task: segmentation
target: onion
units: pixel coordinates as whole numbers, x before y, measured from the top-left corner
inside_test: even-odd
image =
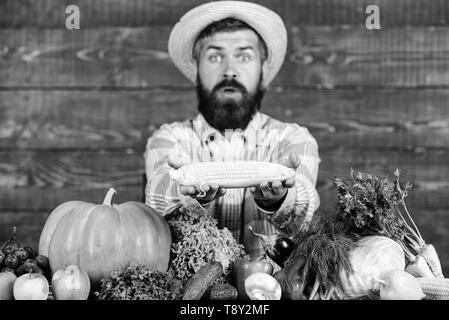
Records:
[[[420,300],[424,298],[424,294],[417,278],[416,278],[407,272],[402,270],[394,270],[382,274],[380,279],[376,281],[380,282],[380,287],[379,292],[381,300]]]
[[[362,238],[356,242],[357,246],[350,253],[350,259],[353,270],[350,274],[341,271],[340,275],[342,286],[342,292],[338,295],[345,299],[351,299],[371,296],[373,291],[377,291],[380,287],[380,283],[374,279],[380,279],[380,275],[393,270],[405,270],[405,256],[401,246],[396,242],[388,237],[380,236],[368,236]]]

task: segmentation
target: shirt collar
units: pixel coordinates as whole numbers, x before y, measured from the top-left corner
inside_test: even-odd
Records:
[[[205,143],[218,138],[225,139],[221,132],[209,125],[209,124],[205,119],[201,113],[199,113],[195,119],[195,123],[196,131],[200,133],[202,142]],[[261,112],[257,111],[245,130],[243,131],[236,130],[235,134],[244,137],[248,138],[248,133],[254,130],[258,130],[262,128],[265,117]]]

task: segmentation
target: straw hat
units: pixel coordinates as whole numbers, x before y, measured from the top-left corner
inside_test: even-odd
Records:
[[[246,23],[256,30],[266,43],[268,51],[268,68],[264,75],[263,83],[267,86],[273,79],[279,71],[281,67],[285,57],[287,45],[287,32],[284,23],[278,14],[267,8],[254,3],[242,1],[214,1],[196,7],[187,12],[176,24],[171,32],[168,43],[168,49],[169,55],[173,62],[182,73],[192,82],[196,84],[197,67],[192,55],[194,44],[198,36],[205,27],[214,22],[231,17],[238,19]]]

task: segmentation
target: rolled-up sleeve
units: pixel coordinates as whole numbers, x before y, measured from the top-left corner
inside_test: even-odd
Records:
[[[200,204],[194,199],[180,193],[179,188],[179,184],[170,177],[169,171],[174,169],[168,165],[169,156],[173,155],[189,159],[191,158],[191,154],[185,144],[186,140],[185,134],[177,123],[163,125],[148,139],[144,156],[147,181],[145,189],[145,203],[156,210],[163,215],[167,215],[177,209],[185,209],[196,212],[198,214],[205,214],[207,207]]]
[[[315,139],[306,128],[300,126],[295,124],[288,124],[288,127],[284,129],[280,135],[279,140],[277,160],[280,163],[286,163],[288,158],[291,153],[296,153],[299,157],[301,162],[296,171],[296,177],[295,186],[289,189],[280,207],[276,210],[272,212],[264,210],[258,206],[258,210],[263,213],[268,215],[270,222],[280,231],[287,234],[292,234],[299,228],[303,228],[309,223],[320,204],[320,199],[316,187],[320,158],[318,152],[318,145]]]

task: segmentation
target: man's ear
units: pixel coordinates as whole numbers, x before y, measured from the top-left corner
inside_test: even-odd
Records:
[[[265,76],[268,72],[268,64],[267,60],[264,60],[262,63],[262,76],[263,74],[262,82],[263,88],[267,88],[267,85],[265,81]]]

